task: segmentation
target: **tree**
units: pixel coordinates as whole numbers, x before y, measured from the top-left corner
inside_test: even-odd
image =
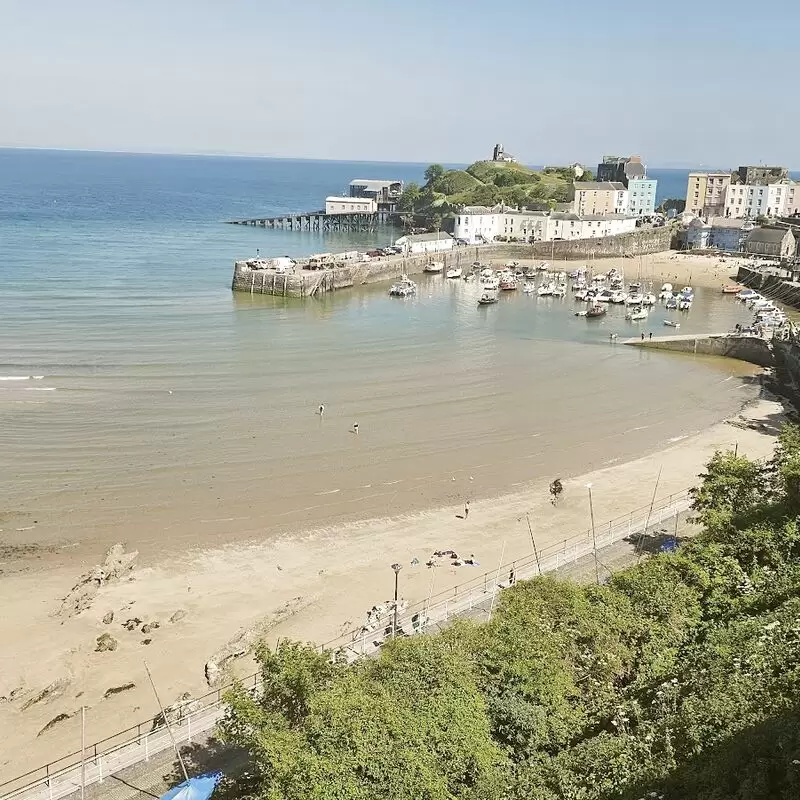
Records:
[[[431,164],[425,171],[424,176],[427,185],[431,185],[445,175],[445,168],[439,164]]]
[[[415,182],[408,182],[398,200],[398,209],[401,211],[414,211],[416,206],[419,202],[421,197],[420,187]]]

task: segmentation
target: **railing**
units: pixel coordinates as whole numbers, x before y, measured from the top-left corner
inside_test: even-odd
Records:
[[[456,616],[480,610],[484,613],[500,591],[511,583],[575,564],[581,558],[617,542],[639,536],[662,525],[668,519],[675,520],[690,507],[689,491],[683,491],[641,508],[571,537],[528,556],[505,563],[465,583],[439,593],[398,613],[396,634],[411,635],[442,624]],[[102,783],[106,778],[172,747],[169,732],[164,724],[150,719],[86,747],[85,784]],[[76,752],[0,784],[0,800],[57,800],[81,790],[82,753]],[[231,686],[225,686],[167,712],[176,743],[189,743],[212,730],[225,712],[224,694]],[[377,631],[364,626],[326,643],[319,649],[338,651],[350,660],[375,654],[394,633],[393,614],[389,612],[381,621]],[[255,693],[259,684],[259,673],[246,677],[241,683]]]

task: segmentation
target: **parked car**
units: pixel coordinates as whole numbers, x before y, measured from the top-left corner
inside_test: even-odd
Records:
[[[366,255],[370,257],[371,258],[375,258],[379,257],[383,255],[383,250],[374,249],[366,252]]]

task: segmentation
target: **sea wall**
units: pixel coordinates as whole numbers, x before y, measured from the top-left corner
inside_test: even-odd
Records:
[[[800,308],[800,284],[791,281],[782,276],[763,272],[741,266],[737,274],[737,281],[742,284],[758,291],[769,298],[774,299],[796,308]]]
[[[363,284],[389,280],[404,275],[420,274],[431,255],[404,256],[375,259],[369,262],[340,265],[329,269],[313,271],[302,269],[290,274],[280,274],[267,270],[251,270],[244,261],[235,262],[232,289],[236,291],[292,297],[306,297]],[[670,231],[666,228],[639,230],[619,236],[568,241],[540,242],[533,244],[502,243],[458,248],[437,254],[435,259],[443,261],[446,269],[452,266],[468,267],[473,261],[586,260],[590,258],[619,257],[665,251],[670,247]]]
[[[687,335],[655,337],[651,339],[626,341],[628,345],[645,348],[704,355],[720,356],[738,359],[764,367],[774,367],[775,360],[770,343],[761,337],[730,334],[712,334],[703,336]],[[800,359],[797,366],[800,370]]]

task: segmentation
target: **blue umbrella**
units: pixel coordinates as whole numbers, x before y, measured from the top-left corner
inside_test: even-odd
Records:
[[[177,786],[171,789],[161,796],[160,800],[208,800],[216,786],[223,776],[221,772],[214,772],[190,778]]]

